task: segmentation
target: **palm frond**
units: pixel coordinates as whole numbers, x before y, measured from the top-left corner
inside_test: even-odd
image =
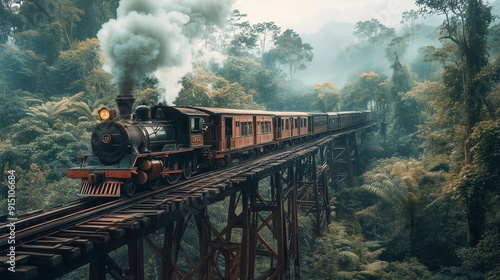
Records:
[[[349,251],[343,251],[338,253],[338,261],[344,265],[346,266],[355,265],[355,266],[359,265],[360,260],[358,256],[354,253]]]
[[[344,271],[339,271],[338,273],[337,271],[336,279],[343,280],[350,280],[354,278],[356,272]]]
[[[365,272],[366,271],[377,272],[385,270],[389,265],[389,263],[385,261],[377,261],[363,266]]]
[[[365,258],[369,261],[367,262],[372,262],[379,258],[381,254],[385,251],[385,248],[381,248],[372,252],[368,252],[365,254]]]

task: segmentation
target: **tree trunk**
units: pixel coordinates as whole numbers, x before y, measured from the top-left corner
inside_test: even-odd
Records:
[[[470,137],[474,126],[481,121],[481,110],[483,106],[483,99],[485,95],[482,91],[487,90],[480,86],[480,81],[477,80],[477,76],[487,64],[485,45],[485,38],[484,25],[488,25],[481,9],[482,4],[480,0],[468,0],[467,19],[465,28],[467,36],[462,43],[461,47],[465,62],[465,94],[464,98],[465,114],[465,166],[472,164],[474,155],[471,150],[472,146],[468,140]],[[467,237],[469,246],[475,246],[481,237],[482,231],[482,221],[478,217],[482,216],[482,213],[474,213],[481,210],[476,207],[471,207],[474,209],[468,209],[466,218],[468,230]]]

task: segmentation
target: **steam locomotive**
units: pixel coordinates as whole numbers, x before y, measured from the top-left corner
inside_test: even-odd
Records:
[[[67,170],[67,178],[81,178],[82,184],[79,195],[115,197],[134,195],[137,188],[156,189],[162,179],[171,185],[182,178],[189,178],[201,168],[217,168],[230,162],[232,157],[247,152],[258,154],[311,138],[318,135],[372,121],[372,111],[334,112],[328,113],[272,112],[267,111],[158,105],[153,107],[142,105],[136,107],[135,114],[131,113],[134,100],[133,96],[118,96],[116,100],[120,111],[120,120],[113,120],[117,117],[116,110],[106,107],[99,111],[100,122],[92,132],[91,142],[93,154],[81,157],[82,161],[79,167]]]

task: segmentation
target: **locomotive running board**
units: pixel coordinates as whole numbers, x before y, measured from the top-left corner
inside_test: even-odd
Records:
[[[82,186],[78,195],[81,196],[92,196],[121,197],[121,185],[124,183],[121,181],[107,181],[101,182],[97,184],[91,184],[87,181],[82,181]]]

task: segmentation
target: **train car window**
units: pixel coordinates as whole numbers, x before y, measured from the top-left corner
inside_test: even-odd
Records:
[[[295,119],[295,128],[298,128],[298,119]]]
[[[204,124],[204,120],[200,118],[191,118],[191,131],[197,131],[202,130]]]
[[[242,122],[241,125],[241,136],[246,136],[247,134],[246,122]]]
[[[240,127],[240,122],[238,121],[236,121],[236,127]]]
[[[286,130],[289,130],[289,119],[286,119]]]
[[[242,122],[241,125],[241,136],[244,136],[253,135],[253,123],[251,122]]]
[[[285,130],[284,121],[282,118],[281,123],[281,129],[282,131]]]

